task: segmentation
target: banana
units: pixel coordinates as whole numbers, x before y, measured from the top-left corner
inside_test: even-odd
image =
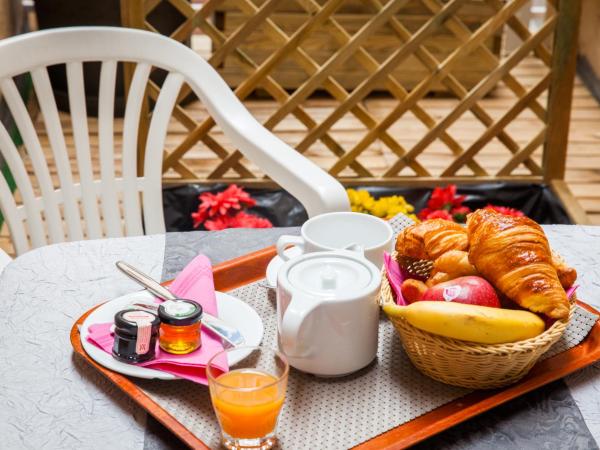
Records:
[[[390,304],[383,305],[385,311],[389,316],[402,317],[415,327],[428,332],[455,339],[485,344],[497,344],[514,342],[535,337],[544,331],[545,327],[544,321],[538,316],[528,311],[503,309],[476,305],[436,301],[419,301],[406,306]]]

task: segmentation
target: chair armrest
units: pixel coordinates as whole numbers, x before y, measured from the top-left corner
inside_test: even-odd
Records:
[[[310,217],[327,212],[342,211],[349,211],[350,207],[348,198],[344,188],[337,180],[277,137],[258,122],[238,99],[220,76],[207,62],[200,58],[188,58],[189,65],[185,68],[187,81],[206,107],[214,119],[221,127],[225,134],[244,156],[253,162],[268,176],[300,201],[306,209]]]
[[[245,156],[256,164],[272,179],[300,201],[307,210],[309,217],[328,212],[343,211],[349,211],[350,207],[348,197],[344,188],[337,180],[266,129],[247,112],[247,117],[237,122],[235,127],[228,124],[221,124],[234,144]]]

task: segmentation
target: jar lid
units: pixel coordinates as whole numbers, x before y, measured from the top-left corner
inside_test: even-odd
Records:
[[[319,252],[303,255],[290,261],[290,265],[286,275],[291,287],[313,295],[338,299],[355,298],[378,288],[380,281],[379,270],[370,262],[361,255],[350,251],[333,251],[329,252]]]
[[[180,326],[190,325],[199,321],[200,321],[203,311],[202,307],[196,301],[181,299],[175,300],[167,300],[160,305],[158,309],[158,314],[161,321],[166,324]]]
[[[114,317],[114,322],[116,331],[127,334],[132,336],[136,336],[138,331],[138,323],[145,322],[150,322],[153,332],[157,331],[160,324],[160,319],[156,314],[140,309],[126,309],[116,313]]]

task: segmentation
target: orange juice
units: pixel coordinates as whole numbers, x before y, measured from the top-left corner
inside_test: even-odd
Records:
[[[263,437],[274,431],[278,415],[284,401],[285,383],[278,383],[277,377],[255,369],[239,369],[220,375],[216,380],[217,384],[211,390],[212,401],[223,431],[233,438],[246,439],[254,439]]]

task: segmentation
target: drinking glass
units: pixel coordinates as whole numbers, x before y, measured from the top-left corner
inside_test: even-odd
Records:
[[[267,450],[275,446],[277,440],[275,432],[279,415],[284,402],[289,369],[287,359],[279,351],[258,345],[257,347],[239,347],[227,349],[214,355],[208,363],[206,370],[212,403],[221,428],[223,446],[230,450],[255,449]],[[229,371],[223,374],[213,363],[224,358],[235,361],[242,358],[239,362],[229,367]]]

